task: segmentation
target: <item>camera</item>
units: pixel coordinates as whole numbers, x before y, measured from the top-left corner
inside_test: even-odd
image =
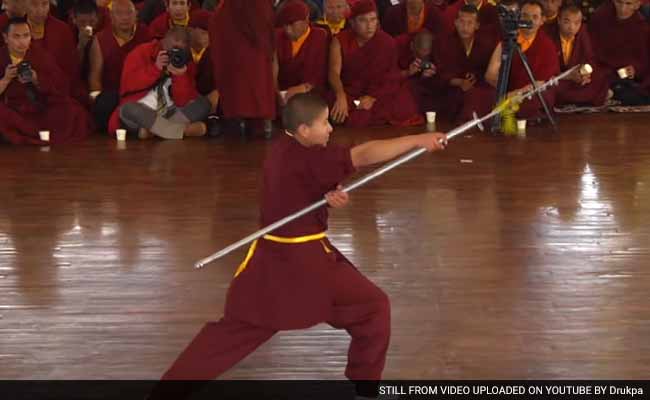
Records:
[[[190,60],[190,54],[188,50],[181,48],[174,47],[168,51],[168,55],[170,60],[171,65],[176,68],[182,68],[187,65]]]
[[[518,11],[512,10],[502,5],[498,5],[498,12],[503,30],[507,36],[516,37],[519,29],[532,29],[532,21],[526,20],[522,20],[520,17],[520,12]]]
[[[434,65],[432,62],[428,61],[423,61],[421,64],[421,68],[422,70],[433,69]]]
[[[31,64],[27,61],[21,61],[17,66],[17,73],[20,79],[25,82],[27,83],[32,81],[33,80],[33,76],[31,68]]]

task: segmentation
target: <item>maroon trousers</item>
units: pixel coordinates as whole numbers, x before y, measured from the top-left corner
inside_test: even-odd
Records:
[[[347,263],[339,268],[333,268],[333,292],[334,303],[332,307],[331,318],[326,322],[337,329],[345,329],[352,337],[348,355],[348,362],[345,374],[349,380],[380,380],[384,366],[390,335],[390,307],[388,298],[384,292],[370,281],[351,265]],[[212,380],[230,368],[272,337],[278,331],[223,317],[219,321],[206,324],[163,376],[161,380]]]

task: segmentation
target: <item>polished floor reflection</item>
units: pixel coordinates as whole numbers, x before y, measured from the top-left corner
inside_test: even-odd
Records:
[[[393,336],[384,377],[401,379],[610,378],[646,379],[650,374],[650,146],[646,115],[563,116],[559,135],[530,127],[526,137],[496,137],[474,133],[453,141],[446,152],[417,159],[354,193],[349,208],[334,212],[329,237],[360,269],[389,293],[393,306]],[[259,169],[266,145],[262,139],[242,142],[237,138],[175,142],[127,142],[124,149],[104,137],[73,148],[28,148],[0,147],[0,378],[103,379],[158,378],[205,321],[220,317],[228,283],[244,251],[236,252],[200,271],[192,269],[193,262],[256,230]],[[348,335],[321,324],[309,330],[281,333],[224,376],[228,378],[343,378]],[[397,134],[392,128],[356,132],[336,131],[334,140],[348,144]]]

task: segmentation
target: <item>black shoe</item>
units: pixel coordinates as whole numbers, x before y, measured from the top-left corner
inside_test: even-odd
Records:
[[[214,138],[219,137],[223,132],[220,119],[218,116],[210,116],[208,117],[207,126],[207,133],[209,137]]]

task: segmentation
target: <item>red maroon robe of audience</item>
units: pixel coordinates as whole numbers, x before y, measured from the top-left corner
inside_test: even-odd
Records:
[[[220,94],[221,107],[225,118],[265,119],[274,119],[276,114],[276,89],[273,73],[274,41],[274,13],[270,0],[223,0],[213,17],[210,26],[210,46],[216,87]]]
[[[561,71],[565,71],[577,65],[590,64],[594,71],[591,75],[591,83],[584,85],[568,80],[562,80],[556,90],[556,105],[569,104],[585,104],[599,106],[605,102],[609,85],[605,71],[600,65],[596,64],[595,57],[588,31],[584,25],[581,28],[576,35],[573,44],[573,48],[568,63],[565,63],[562,50],[559,28],[557,23],[546,29],[556,46]]]
[[[69,89],[69,81],[62,73],[48,53],[37,47],[29,49],[24,59],[30,63],[38,78],[38,103],[33,103],[28,94],[28,87],[14,78],[0,97],[0,132],[7,141],[17,144],[45,144],[39,139],[38,132],[42,130],[50,131],[50,143],[57,144],[76,142],[86,138],[93,128],[89,115],[82,106],[68,95]],[[6,68],[11,62],[7,48],[0,49],[0,69],[3,75]]]

